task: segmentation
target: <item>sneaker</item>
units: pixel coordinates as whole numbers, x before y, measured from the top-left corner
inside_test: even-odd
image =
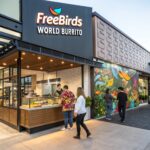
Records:
[[[125,123],[125,120],[120,120],[121,123]]]
[[[69,130],[72,130],[74,128],[72,127],[68,127]]]
[[[80,139],[80,136],[75,136],[72,138],[79,139]]]
[[[61,131],[65,131],[69,129],[65,128],[64,126],[61,130]]]
[[[89,137],[91,137],[91,133],[88,133],[87,135],[87,139]]]

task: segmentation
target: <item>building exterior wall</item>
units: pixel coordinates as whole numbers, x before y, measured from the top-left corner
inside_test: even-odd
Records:
[[[83,85],[84,83],[84,88],[85,94],[86,96],[90,96],[91,98],[91,81],[90,70],[90,66],[86,65],[84,65],[84,79],[83,83],[84,81]]]
[[[144,72],[149,73],[150,73],[150,67],[148,64],[150,61],[150,53],[143,48],[138,45],[121,33],[102,20],[96,16],[93,17],[94,33],[94,47],[95,57],[110,62],[124,66]]]

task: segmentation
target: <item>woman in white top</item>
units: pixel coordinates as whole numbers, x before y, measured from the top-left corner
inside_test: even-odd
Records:
[[[86,114],[86,107],[84,106],[86,106],[85,102],[86,104],[85,95],[83,90],[80,86],[77,90],[77,101],[75,105],[74,115],[76,118],[76,119],[77,135],[73,137],[75,138],[78,139],[80,139],[80,131],[81,129],[80,127],[81,125],[86,132],[88,138],[91,134],[84,122],[84,118]]]

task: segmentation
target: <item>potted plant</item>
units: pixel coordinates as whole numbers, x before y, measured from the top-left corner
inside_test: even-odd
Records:
[[[87,96],[89,97],[86,97],[86,113],[85,120],[89,120],[91,117],[91,107],[92,101],[91,97]]]

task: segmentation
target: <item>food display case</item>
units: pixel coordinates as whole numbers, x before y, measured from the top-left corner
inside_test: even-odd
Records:
[[[54,123],[58,123],[62,121],[63,121],[63,115],[62,110],[61,101],[59,97],[38,97],[34,96],[32,97],[23,97],[22,100],[22,106],[20,107],[21,117],[21,126],[27,129],[28,129],[29,132],[31,132],[37,127],[41,127],[53,124]]]
[[[21,108],[24,109],[30,109],[39,108],[52,107],[56,107],[61,106],[61,99],[58,97],[42,97],[32,96],[34,97],[30,96],[32,97],[25,96],[27,97],[23,97],[22,100],[22,104]]]

